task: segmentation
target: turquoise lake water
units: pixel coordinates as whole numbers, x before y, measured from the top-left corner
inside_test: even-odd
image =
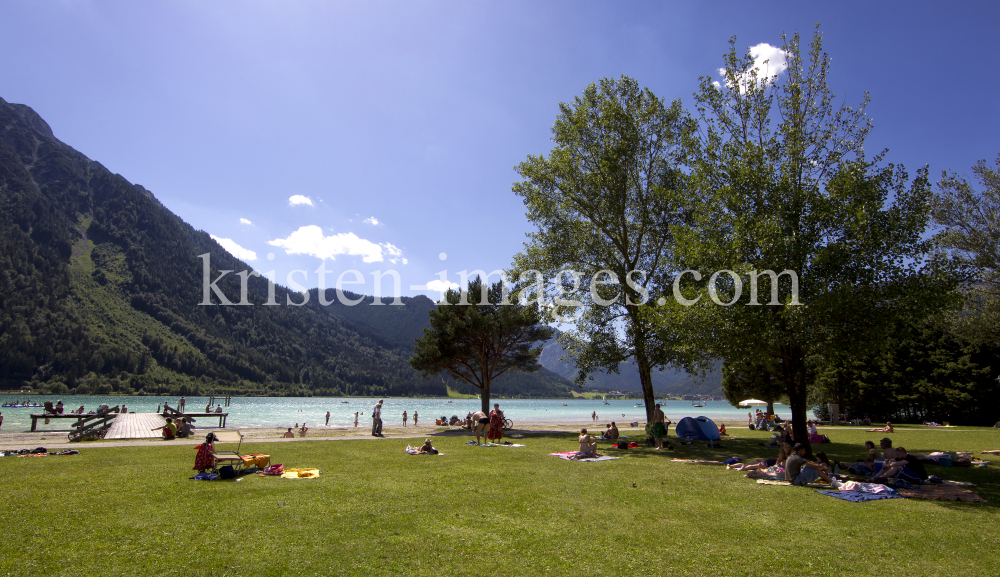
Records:
[[[229,414],[227,426],[231,428],[288,427],[304,422],[311,427],[324,427],[325,412],[331,412],[330,427],[353,427],[354,411],[359,412],[359,427],[370,426],[370,415],[377,398],[282,397],[234,397],[226,410]],[[595,411],[601,424],[614,420],[619,424],[645,420],[645,409],[634,400],[609,400],[607,406],[600,399],[590,400],[537,399],[519,400],[501,399],[496,401],[514,425],[548,422],[582,424],[592,423],[591,413]],[[382,410],[384,424],[391,426],[402,425],[402,411],[408,412],[411,424],[413,412],[418,412],[422,424],[432,423],[435,418],[454,415],[462,417],[481,408],[481,401],[473,399],[391,398],[386,398]],[[84,405],[87,410],[95,410],[102,402],[112,406],[125,404],[131,412],[155,412],[165,401],[175,408],[179,397],[141,397],[104,395],[82,396],[65,395],[61,397],[67,412]],[[733,407],[724,401],[711,401],[704,407],[693,407],[689,401],[667,401],[663,407],[667,416],[675,423],[685,416],[706,416],[718,422],[746,422],[748,410]],[[0,408],[4,418],[0,433],[29,431],[30,427],[30,414],[42,412],[39,408]],[[4,403],[29,399],[33,402],[56,401],[56,396],[0,395],[0,400]],[[187,412],[203,412],[208,401],[208,397],[187,397],[186,404]],[[790,418],[790,410],[785,405],[776,405],[776,413],[783,418]],[[67,429],[68,421],[54,421],[48,428]]]

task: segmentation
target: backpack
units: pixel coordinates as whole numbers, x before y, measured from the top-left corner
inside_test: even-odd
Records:
[[[236,477],[236,473],[234,468],[230,465],[226,465],[219,469],[219,474],[220,478],[225,479],[231,479]]]

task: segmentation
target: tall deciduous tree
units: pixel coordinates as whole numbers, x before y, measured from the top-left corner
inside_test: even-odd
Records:
[[[533,344],[551,339],[555,330],[540,324],[542,315],[538,305],[524,305],[509,302],[502,283],[498,282],[488,287],[484,294],[482,280],[478,277],[468,283],[468,291],[449,290],[445,295],[445,302],[429,312],[431,328],[424,329],[424,336],[416,340],[413,356],[409,359],[410,365],[426,377],[444,372],[481,390],[482,411],[489,412],[490,386],[495,379],[509,371],[531,373],[541,368],[538,359],[542,347],[531,348]]]
[[[1000,343],[1000,155],[994,169],[981,159],[972,169],[982,188],[978,190],[965,178],[956,174],[943,174],[933,201],[933,221],[943,229],[937,237],[939,245],[970,265],[975,270],[965,291],[966,305],[963,311],[950,317],[949,329],[972,343]]]
[[[788,69],[781,77],[766,74],[750,54],[737,55],[734,38],[725,61],[723,84],[704,77],[696,98],[701,126],[693,153],[692,175],[701,203],[694,226],[680,236],[680,248],[690,268],[708,272],[726,270],[697,304],[686,308],[681,315],[689,325],[688,338],[731,365],[750,365],[776,361],[788,396],[796,439],[807,439],[807,360],[810,356],[869,347],[899,308],[919,306],[914,297],[932,282],[924,260],[929,247],[921,235],[927,225],[930,190],[925,168],[911,181],[902,167],[881,164],[883,154],[868,160],[863,147],[871,125],[865,113],[867,94],[858,107],[836,106],[827,82],[830,62],[817,29],[806,55],[801,51],[799,34],[783,42],[784,63],[771,63],[771,70]],[[761,271],[789,272],[774,279]]]
[[[673,344],[660,336],[640,313],[660,293],[656,272],[669,262],[673,246],[671,227],[685,218],[681,192],[686,178],[679,166],[682,156],[681,135],[688,122],[678,101],[669,105],[629,77],[604,79],[587,87],[572,103],[562,103],[552,131],[554,146],[549,155],[530,156],[515,168],[525,180],[515,183],[512,190],[524,199],[528,219],[537,227],[522,253],[516,255],[512,275],[523,286],[535,282],[531,293],[540,299],[539,291],[552,298],[552,317],[574,328],[560,334],[560,340],[580,370],[577,381],[582,384],[592,371],[618,372],[619,364],[633,359],[637,367],[648,417],[652,417],[654,397],[650,370],[677,360]]]

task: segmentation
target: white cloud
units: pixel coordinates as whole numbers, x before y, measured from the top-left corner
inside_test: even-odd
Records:
[[[321,228],[315,225],[303,226],[293,232],[286,238],[271,240],[268,244],[279,247],[284,248],[287,254],[304,254],[323,259],[333,259],[338,255],[362,256],[362,260],[367,263],[384,261],[383,246],[358,237],[352,233],[342,233],[325,236]]]
[[[375,226],[382,224],[376,217],[372,216],[368,218],[363,220],[363,222]]]
[[[241,223],[245,225],[251,225],[251,227],[253,223],[249,220],[245,218],[241,218],[239,219],[240,223]]]
[[[381,245],[389,256],[388,260],[393,264],[401,263],[405,265],[408,261],[404,258],[402,258],[402,250],[390,243],[382,243]]]
[[[721,88],[721,84],[717,81],[713,81],[712,84],[716,89],[720,89]]]
[[[427,289],[442,292],[442,293],[450,289],[456,289],[460,286],[454,282],[439,280],[440,279],[431,281],[426,284]]]
[[[246,261],[253,261],[258,257],[254,251],[244,248],[232,240],[227,238],[221,238],[211,234],[210,237],[223,247],[228,252],[236,258]]]
[[[787,69],[786,52],[777,47],[765,43],[760,43],[747,49],[754,60],[753,70],[756,70],[757,80],[760,84],[767,84]],[[751,80],[749,73],[737,76],[736,81],[740,87],[741,92],[745,91],[748,84]],[[725,78],[725,68],[719,68],[719,75]],[[727,79],[726,83],[728,88],[732,88],[731,84]],[[712,82],[718,88],[720,84]]]
[[[305,205],[314,206],[313,202],[309,197],[302,195],[294,195],[289,198],[289,205],[292,206],[301,205]]]

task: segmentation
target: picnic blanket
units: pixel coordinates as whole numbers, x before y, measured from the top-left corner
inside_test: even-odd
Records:
[[[675,462],[690,464],[720,465],[726,464],[722,461],[712,460],[708,460],[686,459],[675,458],[670,461]]]
[[[280,478],[292,479],[313,478],[318,478],[320,475],[320,470],[313,468],[291,468],[285,469]]]
[[[953,485],[921,485],[917,489],[897,489],[897,492],[904,497],[931,500],[942,500],[985,503],[989,501],[982,498],[976,493],[961,486]]]
[[[576,459],[575,456],[579,453],[576,451],[570,451],[568,452],[549,453],[549,455],[558,457],[565,460],[578,461],[587,461],[589,462],[596,461],[616,460],[621,458],[618,457],[603,456],[596,458],[590,458]]]
[[[792,482],[786,480],[772,479],[758,479],[757,484],[770,485],[793,486]],[[816,488],[822,488],[829,489],[830,486],[826,484],[814,483],[810,483],[804,486]]]
[[[854,491],[824,490],[816,490],[817,493],[828,496],[833,497],[851,502],[865,502],[875,500],[879,500],[895,498],[902,498],[902,496],[894,492],[873,493]]]

